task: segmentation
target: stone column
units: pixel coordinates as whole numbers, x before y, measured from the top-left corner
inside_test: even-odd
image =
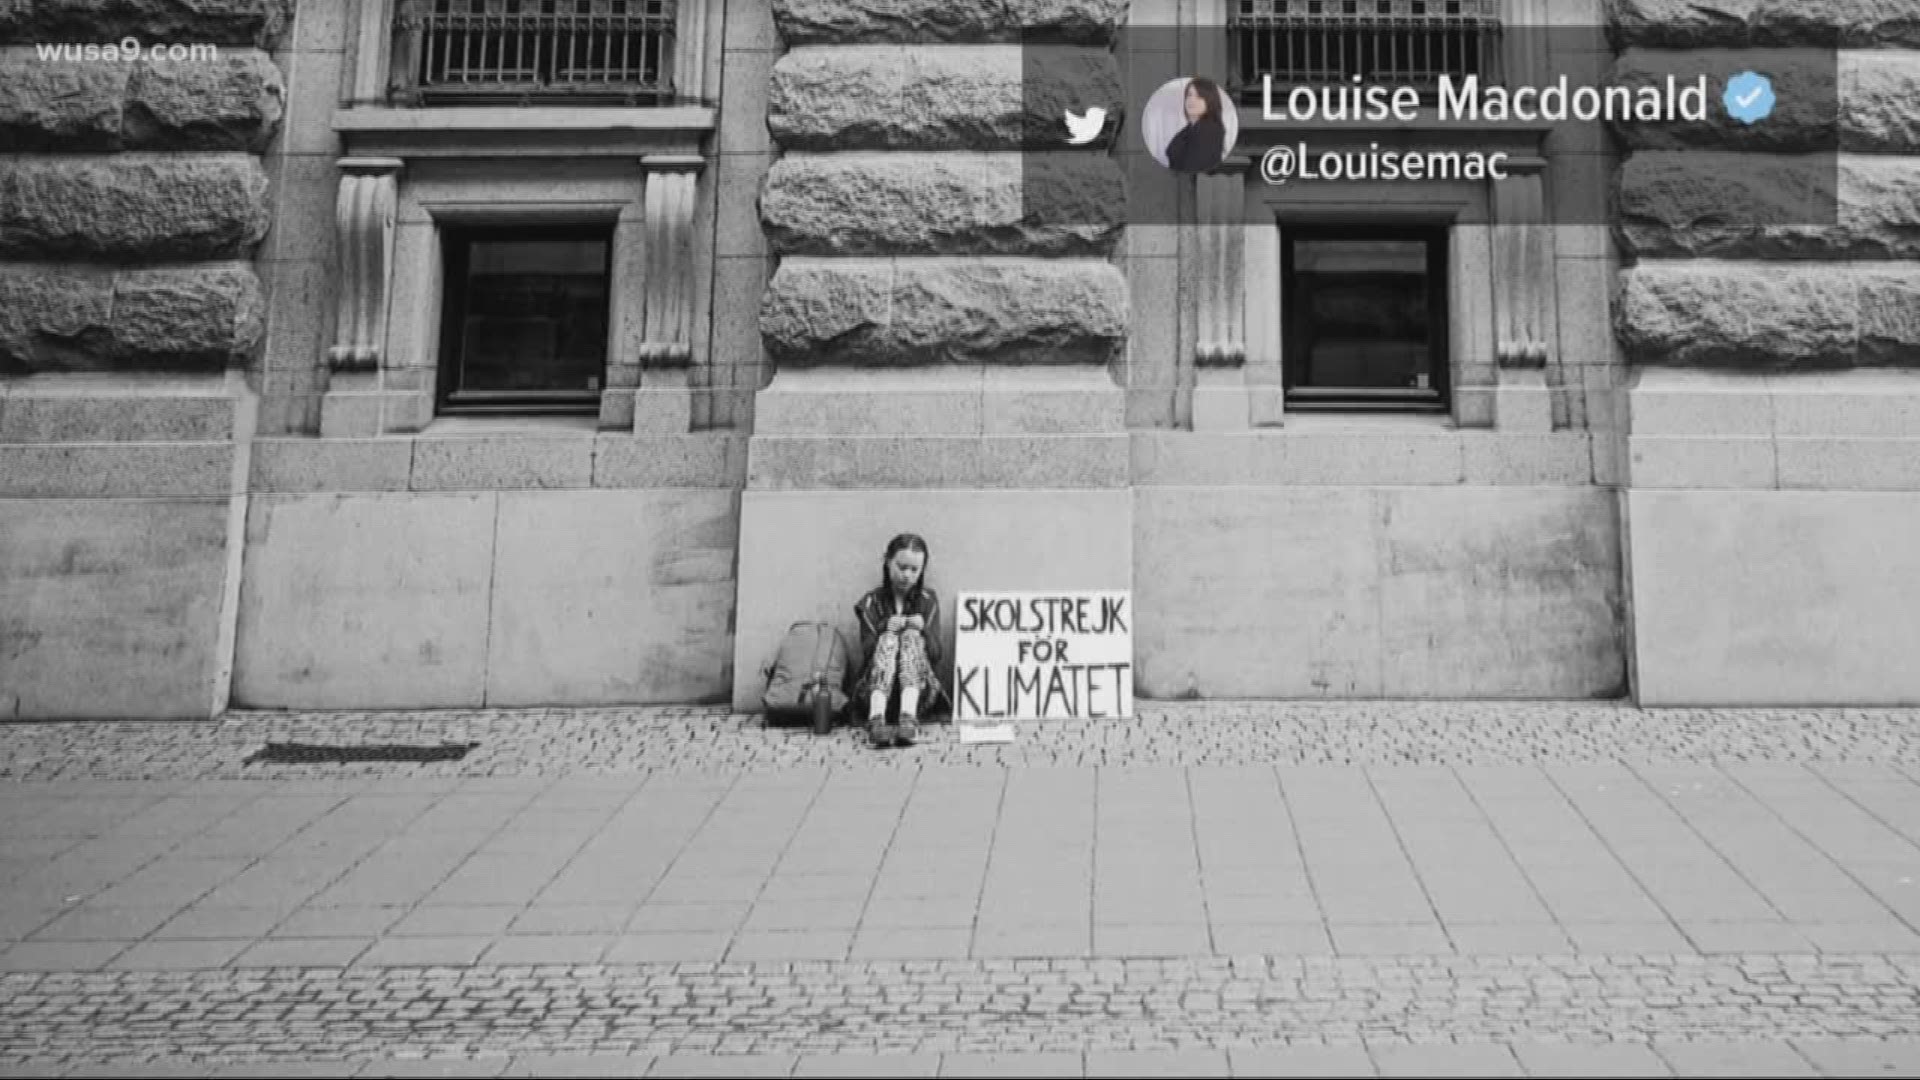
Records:
[[[678,0],[671,74],[675,101],[696,102],[705,100],[706,80],[707,37],[710,5],[715,0]]]
[[[1508,180],[1493,182],[1494,226],[1492,230],[1493,280],[1495,288],[1495,356],[1498,369],[1494,408],[1496,430],[1524,432],[1552,432],[1551,403],[1544,370],[1557,337],[1554,277],[1553,229],[1544,222],[1543,159],[1516,159]]]
[[[694,265],[693,230],[698,173],[705,159],[698,155],[655,155],[642,159],[647,171],[644,201],[642,335],[639,350],[639,388],[635,393],[633,431],[654,434],[687,433],[700,418],[695,416],[695,390],[706,373],[693,371],[691,350],[695,283],[688,269]]]
[[[1245,330],[1244,376],[1249,400],[1249,421],[1254,426],[1281,426],[1284,422],[1284,333],[1284,294],[1282,278],[1282,231],[1276,222],[1244,225],[1243,303]]]
[[[338,232],[339,292],[334,343],[328,352],[329,384],[322,402],[322,435],[369,437],[381,431],[379,376],[390,312],[398,173],[404,163],[397,158],[343,158],[337,163],[342,172],[336,203],[336,224]]]
[[[1251,424],[1245,375],[1246,279],[1245,172],[1250,162],[1238,157],[1222,164],[1217,171],[1197,177],[1197,224],[1192,228],[1196,306],[1195,385],[1192,412],[1194,430],[1244,430]]]

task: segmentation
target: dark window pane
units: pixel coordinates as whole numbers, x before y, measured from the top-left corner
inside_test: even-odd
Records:
[[[1439,404],[1445,358],[1441,314],[1431,309],[1442,292],[1430,277],[1433,252],[1425,239],[1396,237],[1375,239],[1299,238],[1291,240],[1287,313],[1290,324],[1288,365],[1290,390],[1296,399],[1355,404]]]
[[[607,241],[600,239],[476,239],[465,242],[465,281],[449,283],[463,291],[459,298],[458,355],[450,393],[454,402],[504,394],[594,393],[600,389],[605,365],[608,318]]]

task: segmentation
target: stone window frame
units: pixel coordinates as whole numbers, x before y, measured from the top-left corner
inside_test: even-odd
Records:
[[[1280,305],[1280,232],[1287,224],[1392,223],[1448,226],[1449,359],[1452,400],[1449,415],[1455,427],[1550,433],[1553,424],[1544,368],[1557,357],[1559,336],[1554,280],[1555,230],[1546,223],[1548,159],[1542,153],[1551,126],[1534,124],[1460,125],[1424,130],[1420,140],[1441,148],[1509,151],[1508,181],[1376,185],[1391,199],[1300,200],[1302,185],[1274,188],[1259,180],[1253,165],[1269,142],[1299,134],[1294,128],[1243,124],[1235,153],[1213,172],[1197,177],[1194,229],[1183,230],[1183,264],[1194,269],[1194,288],[1183,291],[1184,325],[1195,329],[1180,354],[1192,357],[1189,419],[1194,430],[1232,430],[1285,424],[1286,412],[1283,385],[1284,314]],[[1229,0],[1192,0],[1191,26],[1218,28],[1216,33],[1195,35],[1194,71],[1225,71]],[[1528,86],[1542,81],[1546,59],[1533,53],[1537,36],[1512,32],[1502,36],[1500,67],[1506,82]],[[1505,28],[1552,26],[1558,17],[1546,0],[1500,0],[1500,21]],[[1318,149],[1362,148],[1379,134],[1362,128],[1323,125],[1310,132]],[[1251,303],[1253,296],[1272,297],[1272,304]]]
[[[1251,159],[1238,156],[1197,182],[1198,228],[1186,231],[1194,276],[1185,325],[1194,326],[1191,423],[1195,430],[1233,430],[1286,424],[1283,363],[1286,345],[1281,240],[1288,226],[1399,225],[1445,228],[1447,235],[1448,356],[1451,399],[1447,415],[1456,427],[1536,432],[1553,430],[1544,370],[1558,352],[1558,319],[1554,296],[1554,230],[1543,222],[1546,159],[1515,155],[1513,176],[1504,181],[1377,185],[1393,195],[1376,199],[1332,189],[1304,199],[1298,185],[1277,188],[1256,180]],[[1522,131],[1516,149],[1533,138]],[[1407,417],[1434,416],[1409,410]]]
[[[707,169],[718,111],[706,103],[640,107],[388,106],[385,94],[394,0],[341,0],[354,3],[352,82],[331,121],[344,153],[336,209],[339,293],[334,341],[325,354],[327,389],[320,404],[322,437],[365,437],[422,432],[432,422],[438,338],[423,335],[422,318],[438,330],[440,255],[437,237],[427,245],[417,227],[437,216],[462,216],[478,224],[548,221],[613,222],[615,249],[608,368],[597,425],[600,431],[685,434],[703,421],[689,386],[704,374],[693,370],[706,361],[711,251],[695,242],[697,212],[712,200],[700,183]],[[717,61],[713,0],[680,0],[676,54],[678,99],[699,102]]]
[[[397,159],[346,159],[341,207],[382,206],[356,235],[343,227],[342,340],[366,342],[331,350],[329,387],[322,400],[322,437],[367,437],[421,433],[440,420],[435,407],[445,294],[443,237],[446,227],[610,225],[612,239],[607,369],[596,425],[598,430],[680,435],[694,428],[693,394],[689,386],[699,262],[694,255],[692,212],[701,157],[671,154],[642,157],[640,170],[620,159],[425,159],[404,170]],[[577,417],[537,418],[549,426],[577,426]]]
[[[401,0],[333,0],[342,4],[354,3],[358,29],[353,38],[356,48],[349,104],[357,106],[386,106],[389,102],[394,31]],[[708,83],[708,59],[713,55],[708,38],[718,21],[711,12],[720,0],[677,0],[675,33],[672,66],[675,102],[705,102]]]

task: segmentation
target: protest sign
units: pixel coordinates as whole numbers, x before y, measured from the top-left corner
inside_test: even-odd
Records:
[[[954,687],[955,719],[963,741],[1007,741],[1014,720],[1129,718],[1133,700],[1130,593],[1126,591],[1062,591],[1058,592],[979,592],[958,594]]]

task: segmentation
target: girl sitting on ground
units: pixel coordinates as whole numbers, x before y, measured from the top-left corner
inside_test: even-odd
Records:
[[[868,730],[874,746],[909,745],[917,738],[920,709],[945,698],[937,673],[942,653],[938,596],[923,584],[929,551],[923,538],[906,532],[891,539],[883,557],[882,584],[865,595],[855,605],[861,640],[863,664],[853,699],[869,701]],[[887,724],[889,698],[897,687],[900,697],[898,725]]]

